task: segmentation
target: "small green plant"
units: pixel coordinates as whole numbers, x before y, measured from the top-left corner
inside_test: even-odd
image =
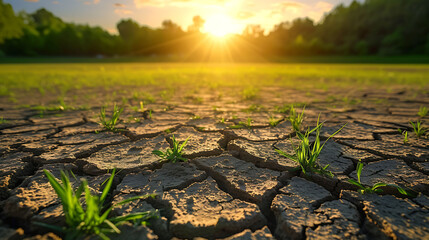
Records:
[[[239,122],[239,124],[244,126],[249,129],[251,129],[251,125],[252,127],[251,123],[254,121],[250,118],[249,119],[248,117],[246,122]]]
[[[140,118],[129,116],[131,117],[128,117],[127,123],[136,122],[136,123],[140,123],[141,121],[141,119]]]
[[[143,101],[140,101],[139,103],[140,109],[139,110],[140,112],[144,112],[145,110],[144,109],[144,105]]]
[[[188,141],[190,137],[189,137],[181,144],[175,139],[174,134],[171,139],[172,141],[173,146],[172,148],[168,148],[165,152],[158,150],[154,150],[152,153],[157,156],[164,160],[166,160],[170,162],[175,163],[179,161],[187,162],[189,160],[182,156],[182,152]]]
[[[108,207],[105,201],[111,188],[115,173],[114,169],[109,179],[105,182],[105,186],[100,196],[93,195],[90,191],[87,181],[84,178],[77,189],[73,190],[69,175],[65,172],[61,170],[61,178],[62,184],[48,171],[44,169],[44,172],[54,190],[60,199],[66,221],[67,227],[61,227],[43,223],[37,222],[37,225],[61,232],[65,235],[65,239],[75,239],[87,235],[97,235],[102,239],[109,239],[108,234],[115,233],[121,233],[117,226],[122,223],[131,221],[137,224],[145,224],[150,218],[157,217],[157,213],[148,211],[146,212],[139,212],[122,216],[107,218],[115,206],[123,205],[135,200],[149,198],[155,195],[149,195],[133,197],[120,202],[112,206]],[[81,199],[82,194],[86,197]]]
[[[289,113],[291,109],[293,106],[298,107],[304,107],[307,105],[304,103],[295,103],[293,104],[284,104],[281,106],[275,106],[275,112],[279,113],[283,113],[285,114]]]
[[[223,117],[219,119],[218,122],[224,124],[226,121],[227,120]]]
[[[345,97],[343,97],[342,100],[345,104],[350,105],[355,105],[361,103],[361,100],[360,99],[356,99]]]
[[[146,103],[152,103],[156,102],[156,101],[152,94],[146,92],[142,92],[144,93],[141,93],[143,100]]]
[[[272,116],[270,116],[269,119],[269,124],[271,127],[275,127],[276,126],[280,123],[282,119],[277,119]]]
[[[252,125],[251,124],[253,120],[251,118],[247,118],[247,122],[240,121],[238,124],[229,126],[229,128],[234,129],[248,128],[250,130]]]
[[[3,116],[1,117],[0,118],[0,124],[4,124],[8,122],[6,119],[5,120]]]
[[[299,114],[297,114],[295,109],[292,104],[290,109],[289,116],[288,118],[291,123],[293,130],[297,132],[301,131],[301,126],[303,122],[304,116],[305,106],[303,109],[301,113]]]
[[[100,111],[99,118],[101,123],[106,130],[113,131],[117,131],[116,126],[116,125],[118,122],[120,115],[123,111],[125,109],[121,108],[119,108],[115,103],[112,115],[110,119],[107,119],[106,114],[105,107],[103,106]]]
[[[427,115],[429,111],[429,109],[426,107],[420,107],[418,113],[417,112],[418,116],[420,116],[422,118],[426,116],[427,116]]]
[[[202,118],[198,115],[194,115],[189,119],[194,120],[200,119]]]
[[[358,191],[360,194],[371,193],[381,193],[384,191],[380,188],[382,187],[389,186],[394,187],[402,194],[411,197],[416,197],[417,193],[416,192],[411,190],[407,190],[397,185],[393,184],[388,184],[380,182],[375,184],[371,187],[365,187],[361,182],[361,177],[363,166],[363,164],[360,159],[359,161],[356,168],[356,172],[358,181],[357,181],[353,179],[348,179],[348,182],[354,185],[359,187]]]
[[[44,118],[45,114],[45,111],[43,110],[39,110],[38,118],[39,117],[40,118]]]
[[[203,100],[201,97],[197,97],[193,95],[186,95],[184,98],[185,101],[187,102],[191,102],[195,104],[200,104],[204,101]]]
[[[128,105],[129,100],[125,97],[122,97],[122,105],[124,106]]]
[[[134,100],[138,100],[139,96],[139,93],[134,91],[132,97]]]
[[[171,100],[172,97],[174,93],[174,90],[170,89],[168,91],[166,90],[161,91],[159,94],[160,96],[163,100],[163,101],[167,102],[167,101]]]
[[[60,98],[59,100],[59,104],[58,109],[62,111],[66,110],[70,108],[71,110],[71,107],[67,106],[63,98]]]
[[[276,149],[278,153],[298,163],[299,165],[298,169],[300,168],[305,175],[309,172],[313,172],[328,176],[333,177],[332,171],[327,170],[329,164],[324,167],[320,166],[318,158],[327,141],[334,136],[346,126],[346,124],[334,133],[321,145],[320,140],[320,131],[322,127],[323,123],[319,123],[319,118],[316,127],[310,130],[310,127],[304,134],[299,131],[296,132],[299,139],[299,144],[295,147],[292,141],[292,145],[294,149],[294,153],[295,154],[291,155],[280,150]],[[315,142],[311,144],[310,141],[310,133],[316,132]]]
[[[414,122],[410,121],[410,125],[412,125],[413,131],[415,134],[417,138],[422,138],[420,137],[424,136],[427,131],[427,129],[422,126],[422,122],[418,121],[415,124]]]
[[[251,100],[256,99],[258,94],[259,90],[253,87],[249,87],[241,91],[242,99],[244,100]]]
[[[241,110],[244,112],[250,113],[253,112],[260,112],[263,108],[263,106],[256,104],[251,104],[248,108]]]
[[[408,143],[409,139],[408,141],[408,132],[406,131],[403,132],[404,137],[403,142],[404,144]]]

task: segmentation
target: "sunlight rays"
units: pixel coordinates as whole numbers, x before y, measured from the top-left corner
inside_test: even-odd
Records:
[[[213,36],[220,38],[222,38],[230,34],[238,33],[240,28],[240,26],[234,19],[227,15],[222,13],[217,13],[207,17],[207,19],[204,28],[205,31]]]

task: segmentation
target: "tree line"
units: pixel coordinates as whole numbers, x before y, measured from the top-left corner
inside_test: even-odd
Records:
[[[348,6],[340,4],[327,14],[317,23],[308,18],[299,18],[292,21],[280,23],[267,33],[260,25],[248,25],[241,34],[237,34],[229,38],[229,48],[225,49],[202,33],[204,19],[198,15],[193,18],[193,24],[185,30],[171,20],[165,20],[160,28],[154,28],[140,24],[131,19],[123,19],[117,25],[118,34],[111,34],[102,28],[66,22],[45,9],[40,9],[33,13],[15,13],[10,5],[0,0],[0,55],[17,56],[90,56],[103,55],[107,56],[122,55],[164,55],[183,56],[192,59],[201,59],[214,52],[215,58],[225,55],[239,59],[245,59],[252,56],[277,57],[295,55],[418,55],[429,54],[429,0],[367,0],[362,3],[354,1]]]

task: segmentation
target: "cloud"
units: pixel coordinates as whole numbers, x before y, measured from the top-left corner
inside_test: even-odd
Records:
[[[124,9],[115,9],[114,12],[115,14],[123,16],[121,15],[129,15],[134,13],[130,10]]]
[[[59,4],[59,2],[57,1],[53,1],[52,4]]]
[[[287,1],[279,3],[280,7],[284,8],[282,9],[293,8],[300,8],[304,6],[304,5],[298,2],[290,1]]]
[[[98,4],[100,1],[101,0],[93,0],[93,4]]]
[[[237,19],[238,19],[242,20],[250,18],[254,16],[255,14],[253,12],[245,11],[241,11],[239,12],[235,15],[236,20]]]
[[[334,6],[333,4],[325,1],[319,1],[314,4],[306,4],[293,1],[284,1],[282,2],[273,4],[273,8],[274,8],[271,12],[270,16],[275,17],[282,16],[282,21],[290,21],[296,18],[303,17],[307,17],[311,18],[316,21],[320,20],[325,13],[331,11]]]
[[[334,6],[334,5],[328,2],[320,1],[318,2],[317,2],[315,6],[316,8],[317,9],[323,12],[329,12]]]
[[[24,0],[27,2],[39,2],[39,0]]]
[[[231,0],[134,0],[134,5],[138,8],[149,6],[155,7],[174,6],[195,6],[200,5],[198,6],[205,5],[223,5],[229,1]]]
[[[125,5],[120,3],[116,3],[115,2],[114,7],[121,8],[123,8],[127,6]]]

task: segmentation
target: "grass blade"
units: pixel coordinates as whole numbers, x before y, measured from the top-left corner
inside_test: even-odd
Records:
[[[102,194],[100,198],[100,203],[103,204],[109,192],[112,185],[112,184],[116,170],[117,169],[113,169],[113,170],[110,177],[103,190]]]
[[[363,164],[360,159],[357,165],[357,170],[356,168],[357,174],[358,182],[361,183],[361,180],[360,179],[363,167]]]

